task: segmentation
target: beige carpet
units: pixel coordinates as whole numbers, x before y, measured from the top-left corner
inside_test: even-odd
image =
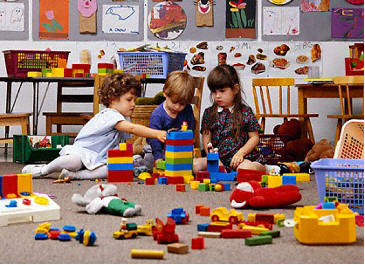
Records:
[[[364,263],[364,229],[357,227],[357,243],[350,245],[320,246],[308,246],[300,244],[296,239],[293,232],[293,228],[279,228],[282,237],[273,239],[273,244],[251,247],[245,246],[243,239],[205,239],[205,250],[190,250],[189,254],[183,255],[165,253],[165,260],[151,260],[131,259],[130,250],[135,248],[142,249],[161,249],[166,251],[166,245],[159,245],[150,237],[140,237],[129,240],[115,240],[112,236],[113,232],[118,230],[121,217],[106,215],[87,215],[82,208],[72,204],[71,197],[73,193],[83,193],[90,187],[97,183],[90,181],[73,182],[69,184],[53,184],[51,179],[33,180],[33,191],[42,193],[53,194],[57,197],[56,201],[61,207],[61,220],[51,222],[52,226],[60,228],[67,224],[75,225],[78,229],[82,228],[89,229],[95,232],[97,236],[96,246],[86,247],[73,240],[69,242],[64,242],[48,240],[44,241],[34,241],[33,232],[38,225],[34,223],[14,224],[7,227],[0,227],[0,263],[280,263]],[[142,225],[146,219],[159,217],[165,221],[166,215],[171,209],[182,206],[191,216],[192,221],[187,225],[178,225],[176,230],[181,240],[190,246],[192,237],[197,236],[197,224],[209,222],[209,218],[197,216],[194,212],[194,205],[203,204],[212,208],[220,206],[229,207],[229,199],[230,192],[201,192],[189,190],[185,193],[177,193],[174,186],[164,186],[160,185],[148,186],[135,184],[131,185],[117,183],[119,197],[124,197],[143,206],[143,216],[128,219]],[[265,211],[254,211],[265,213],[284,213],[288,218],[292,218],[296,206],[318,204],[315,180],[310,182],[299,184],[303,198],[298,204],[284,209],[273,209]],[[23,165],[8,163],[0,163],[0,175],[20,172]],[[244,217],[254,210],[242,210]]]

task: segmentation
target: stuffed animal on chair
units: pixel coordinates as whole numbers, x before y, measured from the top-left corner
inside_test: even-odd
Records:
[[[112,184],[98,184],[91,187],[83,196],[80,194],[73,194],[72,198],[72,202],[79,206],[85,207],[86,212],[90,214],[95,214],[102,210],[104,212],[109,214],[121,216],[128,217],[136,215],[140,215],[142,210],[141,206],[120,198],[116,195],[117,187]]]
[[[230,197],[231,207],[236,208],[242,208],[247,206],[255,208],[273,208],[285,206],[295,203],[301,200],[301,195],[297,186],[293,185],[283,185],[278,187],[272,188],[262,188],[258,182],[254,181],[247,182],[243,182],[238,184],[236,188],[232,193]]]

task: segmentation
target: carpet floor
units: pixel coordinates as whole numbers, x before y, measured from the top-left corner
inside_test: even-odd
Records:
[[[87,214],[84,210],[71,202],[71,196],[75,193],[84,194],[87,189],[96,184],[92,181],[75,181],[71,183],[59,184],[53,184],[50,178],[33,180],[33,192],[52,194],[56,196],[55,202],[61,207],[61,220],[51,221],[51,226],[61,228],[65,225],[75,225],[77,229],[83,228],[88,229],[96,233],[97,239],[95,246],[86,247],[74,240],[70,242],[64,242],[49,240],[35,241],[33,232],[37,225],[36,223],[23,223],[0,227],[0,263],[150,263],[251,263],[276,263],[280,264],[307,263],[364,263],[364,229],[356,226],[357,242],[350,245],[314,246],[300,244],[296,239],[292,228],[278,228],[281,233],[281,237],[273,239],[273,243],[268,245],[250,247],[245,245],[243,239],[225,239],[205,238],[205,250],[189,250],[188,254],[183,255],[167,253],[167,245],[159,245],[150,237],[140,236],[135,239],[125,240],[117,240],[112,237],[114,231],[119,230],[120,217],[102,214],[92,215]],[[181,241],[191,246],[191,238],[197,235],[197,223],[209,223],[209,218],[196,215],[193,208],[197,204],[204,204],[212,209],[221,206],[229,208],[229,197],[231,192],[198,192],[187,187],[187,193],[175,192],[175,187],[171,185],[160,185],[148,186],[136,184],[116,183],[119,197],[123,197],[131,201],[142,205],[142,216],[129,218],[129,222],[144,224],[145,220],[158,217],[165,222],[167,213],[177,207],[183,207],[191,215],[191,223],[184,225],[177,225],[176,231]],[[318,203],[317,187],[313,176],[311,182],[298,183],[303,199],[294,205],[282,209],[256,210],[245,209],[241,211],[246,218],[249,213],[284,213],[288,219],[293,217],[296,206],[313,205]],[[165,260],[153,260],[131,259],[130,254],[131,249],[158,249],[165,250]],[[22,164],[0,163],[0,175],[12,174],[21,172]]]

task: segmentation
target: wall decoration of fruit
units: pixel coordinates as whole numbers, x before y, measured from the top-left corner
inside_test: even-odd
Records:
[[[256,0],[226,0],[226,38],[256,38],[256,30],[255,26],[256,12]]]
[[[216,3],[212,0],[194,0],[196,19],[196,26],[200,27],[202,26],[206,26],[213,27],[214,22],[213,19],[213,6]]]
[[[166,2],[159,3],[152,7],[150,13],[148,17],[148,25],[151,32],[158,38],[165,40],[171,40],[175,39],[181,35],[185,29],[187,21],[187,18],[184,9],[179,5],[170,1]]]
[[[68,11],[69,4],[69,0],[59,0],[55,1],[43,0],[39,0],[39,39],[68,39],[69,31],[69,9]]]
[[[355,39],[364,39],[364,8],[332,8],[331,29],[331,38]]]

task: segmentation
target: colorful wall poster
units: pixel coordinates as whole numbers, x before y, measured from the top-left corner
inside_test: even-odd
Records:
[[[0,3],[0,31],[24,31],[24,3]]]
[[[92,34],[96,33],[96,18],[97,4],[97,0],[78,0],[79,21],[79,30],[81,34],[89,33],[93,33]]]
[[[58,39],[62,40],[68,39],[69,29],[69,9],[68,11],[69,4],[69,0],[59,0],[55,1],[51,0],[39,0],[39,38],[42,39],[56,40]]]
[[[329,0],[301,0],[301,11],[304,12],[324,12],[329,11]]]
[[[300,16],[299,7],[263,7],[263,35],[300,35]]]
[[[331,27],[331,38],[357,39],[364,39],[364,8],[332,8]]]
[[[103,5],[102,22],[102,29],[104,33],[109,33],[130,34],[139,34],[139,6],[130,5],[124,4],[120,4],[118,5]]]
[[[256,30],[255,26],[256,14],[256,0],[226,0],[226,38],[256,38]]]

